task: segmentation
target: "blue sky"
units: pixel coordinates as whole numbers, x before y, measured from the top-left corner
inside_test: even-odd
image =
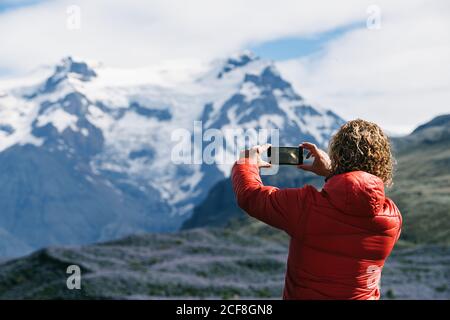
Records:
[[[42,2],[47,1],[45,0],[1,0],[0,3],[0,13],[1,13],[12,10],[22,7],[24,7],[36,4]]]
[[[281,38],[261,43],[257,45],[250,47],[250,50],[260,57],[267,58],[278,61],[293,59],[318,53],[322,51],[328,42],[356,29],[365,27],[365,22],[357,22],[325,32],[311,35],[307,37],[291,37]]]

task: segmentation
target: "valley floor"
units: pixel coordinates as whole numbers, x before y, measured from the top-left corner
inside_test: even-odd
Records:
[[[197,229],[169,234],[148,234],[138,235],[111,242],[77,248],[49,248],[20,259],[12,260],[0,265],[0,299],[6,299],[93,299],[160,299],[183,298],[205,299],[214,298],[224,299],[243,298],[281,298],[287,251],[286,239],[280,233],[257,224],[253,224],[242,230],[223,228]],[[448,247],[434,246],[396,248],[385,266],[382,279],[382,299],[450,299],[450,251]],[[80,265],[82,272],[81,290],[68,290],[66,286],[66,267],[73,264]]]

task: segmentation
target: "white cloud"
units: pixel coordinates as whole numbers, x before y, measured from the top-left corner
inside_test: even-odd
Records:
[[[419,0],[389,1],[349,0],[345,1],[259,0],[148,0],[95,0],[54,0],[0,14],[0,69],[21,72],[33,69],[42,64],[52,64],[68,55],[102,61],[105,65],[115,67],[139,67],[162,63],[167,60],[192,59],[206,60],[226,55],[255,43],[296,35],[306,36],[366,19],[368,5],[376,4],[382,9],[382,29],[378,31],[361,30],[352,32],[330,43],[323,54],[281,64],[284,73],[298,85],[300,92],[325,106],[334,108],[346,118],[365,117],[381,123],[390,130],[404,131],[440,112],[450,111],[447,103],[449,96],[449,1],[424,1]],[[69,5],[78,5],[81,10],[81,30],[71,30],[66,27],[68,15],[66,11]]]
[[[141,66],[167,59],[190,58],[208,59],[228,54],[250,44],[286,36],[303,35],[331,29],[349,22],[364,19],[368,2],[359,0],[349,0],[333,4],[329,1],[269,0],[158,0],[143,1],[139,0],[118,1],[114,0],[59,0],[44,2],[40,4],[0,14],[0,38],[2,42],[0,53],[0,68],[23,70],[33,68],[40,63],[52,63],[69,54],[103,61],[106,65],[119,66]],[[68,15],[66,11],[70,5],[77,5],[81,10],[81,30],[69,30],[66,26]]]
[[[281,71],[308,97],[332,108],[348,119],[360,117],[377,122],[391,132],[407,133],[420,123],[425,122],[437,114],[450,112],[450,3],[443,1],[432,1],[411,7],[406,6],[403,11],[390,11],[382,16],[382,26],[380,30],[372,30],[364,29],[352,31],[328,44],[322,54],[280,63]]]

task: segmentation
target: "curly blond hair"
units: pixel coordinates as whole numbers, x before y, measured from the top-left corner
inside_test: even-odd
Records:
[[[380,127],[374,123],[359,119],[346,122],[332,138],[329,145],[329,152],[333,174],[339,174],[354,171],[365,171],[380,178],[386,186],[391,186],[393,181],[393,171],[394,159],[391,150],[391,145],[389,139],[384,133]]]

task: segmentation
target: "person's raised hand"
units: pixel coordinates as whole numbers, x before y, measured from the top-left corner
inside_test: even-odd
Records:
[[[310,171],[320,176],[328,177],[332,174],[331,167],[331,161],[328,155],[325,151],[319,149],[315,144],[305,142],[299,145],[308,151],[306,159],[313,157],[314,159],[312,164],[302,164],[297,167],[306,171]]]
[[[246,159],[249,159],[250,163],[255,164],[260,168],[267,167],[271,167],[271,164],[267,162],[262,160],[261,155],[269,149],[271,145],[269,144],[266,144],[262,145],[257,145],[247,150],[242,151],[241,153],[239,162],[243,162],[245,158]]]

